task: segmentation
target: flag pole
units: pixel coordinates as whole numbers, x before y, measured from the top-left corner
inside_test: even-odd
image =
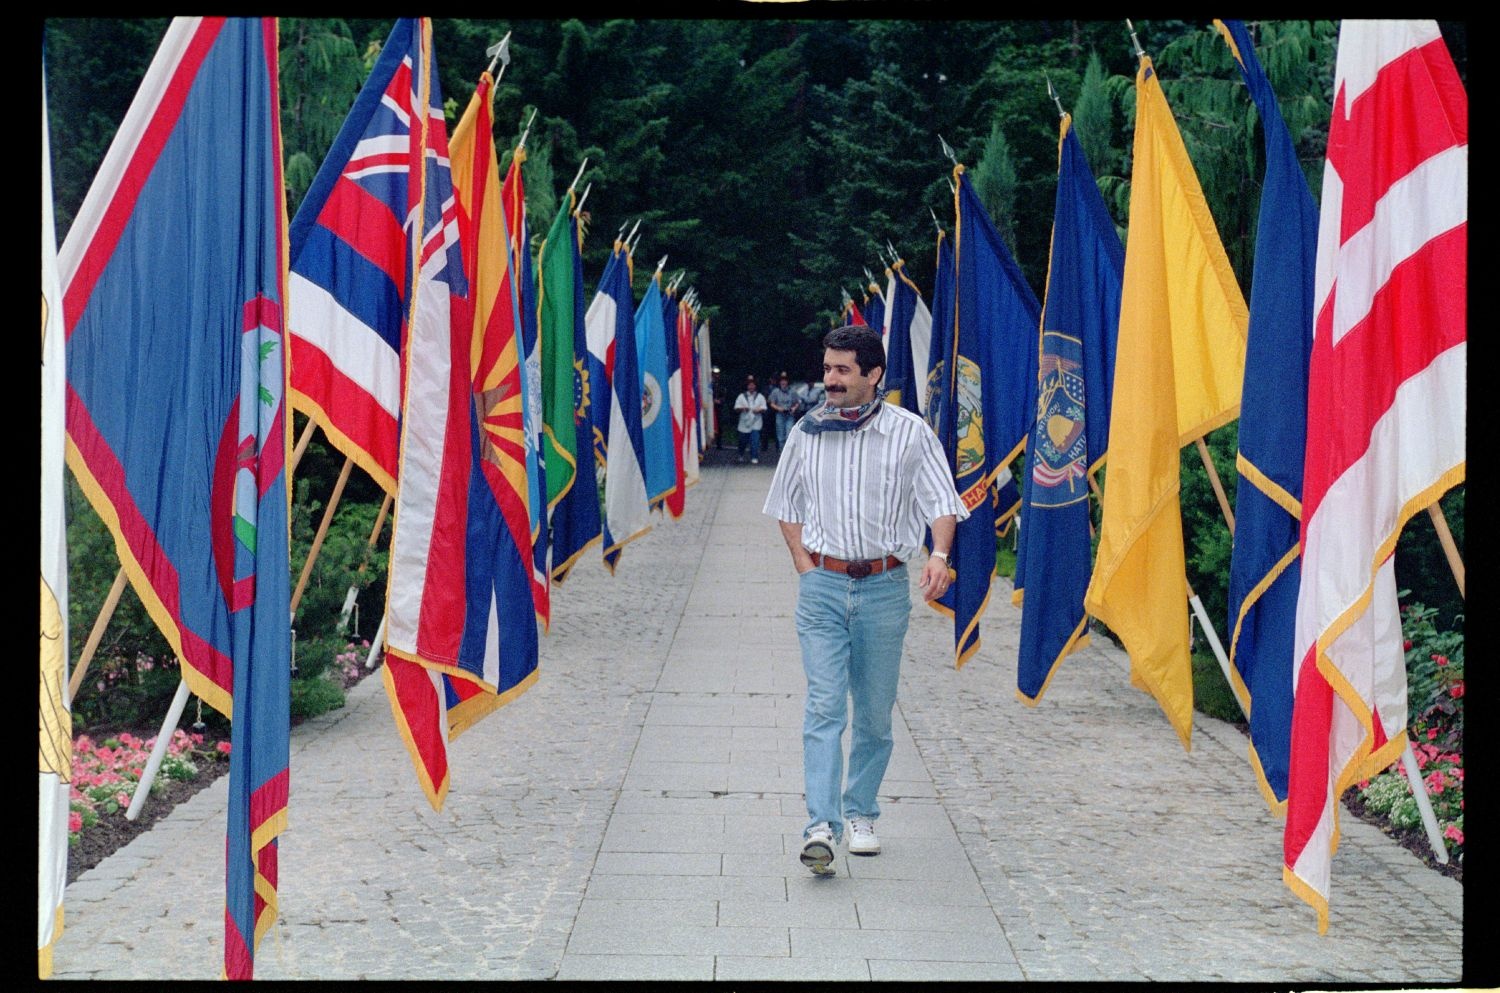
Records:
[[[387,493],[378,514],[377,519],[368,539],[365,554],[355,575],[363,575],[369,562],[369,556],[376,544],[385,519],[393,500],[391,494]],[[352,582],[347,593],[338,624],[338,630],[343,630],[353,609],[358,592],[358,583]]]
[[[1465,598],[1465,568],[1457,547],[1439,503],[1435,501],[1427,509],[1459,589],[1461,598]]]
[[[567,188],[567,192],[571,193],[576,187],[577,182],[581,179],[587,167],[589,159],[585,156],[574,178]]]
[[[128,821],[136,820],[158,772],[189,696],[189,690],[185,680],[181,680],[169,708],[125,815]]]
[[[290,610],[293,619],[311,572],[312,567],[317,557],[334,513],[337,507],[353,466],[352,458],[347,456],[311,547],[296,589],[291,600]]]
[[[1217,498],[1232,537],[1235,530],[1235,520],[1220,478],[1212,461],[1206,444],[1201,436],[1195,440],[1199,456],[1203,463]]]
[[[304,427],[303,433],[296,443],[288,468],[288,476],[293,474],[310,441],[316,425],[310,416]]]
[[[383,645],[386,627],[386,618],[383,614],[376,635],[372,640],[370,649],[365,664],[365,669],[372,669]]]
[[[73,670],[69,681],[68,696],[70,702],[76,696],[84,675],[96,651],[109,622],[116,610],[127,581],[123,565],[118,571],[116,576],[97,617],[80,657]]]
[[[577,217],[581,215],[583,205],[592,189],[592,181],[586,187],[573,211],[573,215]]]
[[[1201,599],[1192,588],[1191,583],[1187,581],[1187,587],[1190,604],[1222,670],[1226,683],[1232,687],[1233,681],[1230,675],[1230,664],[1216,630],[1203,605]],[[1237,694],[1231,693],[1247,722],[1249,716]]]
[[[1412,791],[1434,858],[1441,864],[1448,864],[1449,857],[1431,805],[1426,786],[1415,758],[1409,734],[1407,734],[1404,749],[1401,756],[1401,764]]]

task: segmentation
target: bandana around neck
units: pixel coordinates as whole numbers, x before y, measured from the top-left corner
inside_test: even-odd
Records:
[[[884,392],[877,390],[873,400],[857,408],[840,408],[826,402],[806,414],[799,423],[802,429],[811,434],[817,434],[826,431],[851,431],[859,429],[876,415],[884,402]]]

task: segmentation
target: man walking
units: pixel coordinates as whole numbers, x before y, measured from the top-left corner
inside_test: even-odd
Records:
[[[790,389],[788,376],[784,371],[770,392],[768,401],[770,410],[774,412],[775,420],[775,435],[778,452],[785,450],[786,440],[795,421],[795,409],[798,401]]]
[[[743,464],[748,442],[751,464],[758,464],[760,433],[767,404],[765,396],[758,393],[755,378],[752,376],[747,378],[745,390],[736,398],[734,409],[740,414],[737,426],[738,437],[739,461]]]
[[[892,751],[892,717],[910,601],[906,561],[919,552],[925,526],[931,527],[933,550],[922,569],[919,585],[927,601],[941,596],[951,582],[947,559],[958,521],[967,517],[939,441],[921,417],[883,401],[877,387],[886,367],[880,333],[859,325],[832,330],[824,339],[825,403],[807,413],[790,433],[763,510],[778,521],[800,579],[796,623],[808,686],[803,731],[805,794],[809,818],[799,859],[817,875],[832,875],[834,852],[847,818],[850,854],[876,855],[881,847],[873,826],[880,813],[876,798]],[[853,723],[846,786],[841,741],[853,697]]]

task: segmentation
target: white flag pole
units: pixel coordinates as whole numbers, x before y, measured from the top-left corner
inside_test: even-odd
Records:
[[[157,774],[190,693],[185,680],[180,682],[126,813],[126,819],[132,821],[136,820]]]

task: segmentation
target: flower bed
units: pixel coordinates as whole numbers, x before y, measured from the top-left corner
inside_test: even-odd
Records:
[[[1464,638],[1462,630],[1439,630],[1435,623],[1437,611],[1415,602],[1401,609],[1408,680],[1408,710],[1417,716],[1410,722],[1413,752],[1451,862],[1443,871],[1461,878],[1464,850],[1464,795],[1463,738],[1465,685],[1464,672]],[[1399,761],[1377,775],[1360,782],[1349,806],[1399,839],[1434,866],[1415,796]]]

